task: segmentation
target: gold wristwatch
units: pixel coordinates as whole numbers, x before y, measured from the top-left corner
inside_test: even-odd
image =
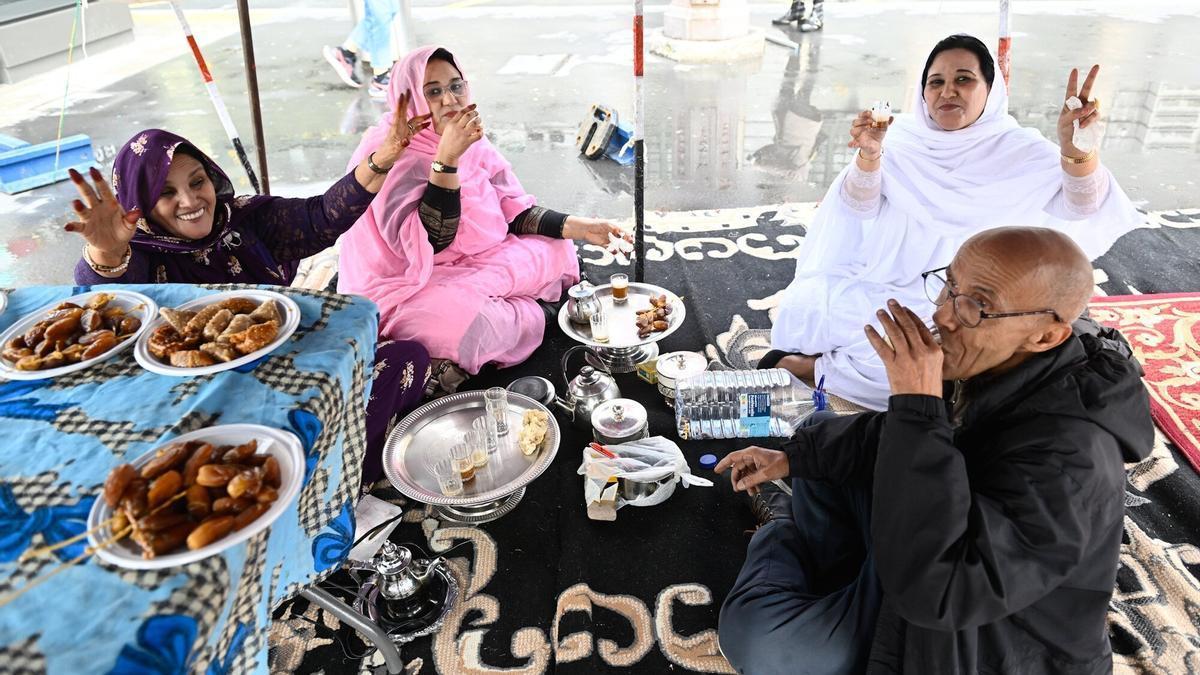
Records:
[[[434,160],[431,166],[433,171],[437,173],[450,174],[456,174],[458,171],[458,167],[446,165],[439,161]]]

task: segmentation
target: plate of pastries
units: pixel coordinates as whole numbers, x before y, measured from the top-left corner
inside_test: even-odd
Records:
[[[282,345],[299,328],[300,310],[295,301],[277,292],[262,290],[239,290],[208,295],[172,308],[165,307],[158,310],[158,316],[140,337],[134,349],[135,358],[145,369],[159,374],[184,377],[210,374],[233,369],[254,362]]]

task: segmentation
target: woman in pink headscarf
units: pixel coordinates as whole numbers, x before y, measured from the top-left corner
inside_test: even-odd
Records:
[[[431,114],[433,127],[415,133],[408,149],[391,168],[382,189],[366,212],[341,241],[339,291],[368,296],[380,306],[382,336],[398,340],[416,340],[424,345],[436,362],[430,389],[450,392],[488,362],[510,367],[528,358],[541,342],[549,312],[538,304],[558,302],[563,291],[579,279],[578,259],[571,239],[607,246],[610,234],[627,237],[609,221],[565,215],[535,205],[535,198],[524,191],[508,163],[485,137],[480,112],[471,101],[467,82],[450,51],[425,46],[412,52],[393,68],[388,99],[391,110],[365,134],[351,161],[352,165],[366,158],[386,131],[403,94],[410,92],[411,116]]]

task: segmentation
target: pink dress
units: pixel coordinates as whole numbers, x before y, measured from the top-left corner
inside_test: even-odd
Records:
[[[424,345],[433,358],[450,359],[472,375],[490,361],[504,367],[525,361],[542,342],[546,316],[536,300],[557,301],[565,289],[579,280],[578,260],[572,242],[535,235],[510,235],[508,224],[536,202],[524,191],[504,157],[485,138],[477,142],[460,158],[461,212],[457,234],[451,246],[435,254],[418,212],[440,138],[431,127],[417,134],[390,172],[368,210],[341,240],[338,291],[367,296],[379,305],[381,336],[398,340],[415,340]],[[354,167],[386,138],[401,92],[412,91],[410,117],[430,112],[422,92],[425,67],[436,46],[416,49],[393,68],[389,93],[390,110],[365,134],[349,165]]]

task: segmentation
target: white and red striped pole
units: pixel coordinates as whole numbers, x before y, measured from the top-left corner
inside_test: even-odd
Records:
[[[643,7],[643,0],[635,0],[635,12],[633,26],[634,69],[635,85],[633,144],[635,157],[634,197],[635,219],[635,282],[644,282],[645,241],[644,196],[644,96],[643,88],[644,48],[643,36],[644,32]]]
[[[998,67],[1004,79],[1007,91],[1011,91],[1010,73],[1011,55],[1011,13],[1010,0],[999,0],[999,23]]]
[[[173,8],[195,59],[210,97],[226,134],[233,146],[254,190],[258,194],[262,193],[258,178],[255,173],[226,106],[208,67],[181,7],[178,0],[169,0]]]

